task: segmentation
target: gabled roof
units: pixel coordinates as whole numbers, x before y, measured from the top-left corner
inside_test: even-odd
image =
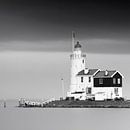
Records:
[[[77,75],[77,76],[84,75],[93,75],[99,71],[99,69],[88,69],[88,73],[85,73],[85,70],[80,71]]]
[[[95,74],[94,78],[107,78],[112,77],[118,72],[115,70],[107,70],[107,74],[105,76],[106,71],[100,71]]]
[[[112,77],[117,73],[119,73],[122,77],[123,78],[125,77],[118,71],[117,71],[110,77]]]

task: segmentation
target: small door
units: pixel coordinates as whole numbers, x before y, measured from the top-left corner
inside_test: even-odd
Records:
[[[118,88],[114,88],[114,92],[117,97],[118,95]]]
[[[89,94],[91,94],[92,90],[92,89],[87,87],[86,93]]]

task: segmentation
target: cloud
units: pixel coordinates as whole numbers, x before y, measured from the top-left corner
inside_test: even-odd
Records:
[[[68,41],[62,41],[58,40],[60,41],[30,41],[32,42],[26,41],[12,41],[4,42],[0,42],[0,51],[55,51],[53,52],[57,51],[55,52],[60,51],[58,52],[62,51],[64,52],[66,51],[70,51],[71,47],[71,40],[70,42]]]
[[[70,52],[72,46],[71,39],[67,40],[63,39],[64,40],[50,40],[32,41],[16,41],[0,42],[0,51],[41,51],[45,52],[43,51],[62,52]],[[130,42],[127,38],[127,40],[113,39],[104,39],[106,38],[98,39],[93,39],[89,38],[89,39],[86,40],[86,39],[81,40],[80,42],[82,46],[82,50],[87,53],[110,53],[125,54],[130,53]]]
[[[84,51],[86,50],[87,52],[94,53],[119,53],[123,54],[130,53],[130,41],[128,40],[108,39],[87,39],[89,40],[84,40],[83,43],[84,47],[85,45]]]

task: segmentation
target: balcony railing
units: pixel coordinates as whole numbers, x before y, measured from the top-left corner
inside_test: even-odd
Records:
[[[77,55],[73,54],[72,55],[71,53],[70,58],[79,58],[84,57],[85,59],[86,55],[86,54]]]

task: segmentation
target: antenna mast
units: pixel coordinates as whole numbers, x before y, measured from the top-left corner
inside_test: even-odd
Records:
[[[64,100],[64,79],[62,77],[61,80],[62,90],[62,94]]]
[[[75,39],[75,33],[76,32],[72,31],[72,53],[74,51]]]

